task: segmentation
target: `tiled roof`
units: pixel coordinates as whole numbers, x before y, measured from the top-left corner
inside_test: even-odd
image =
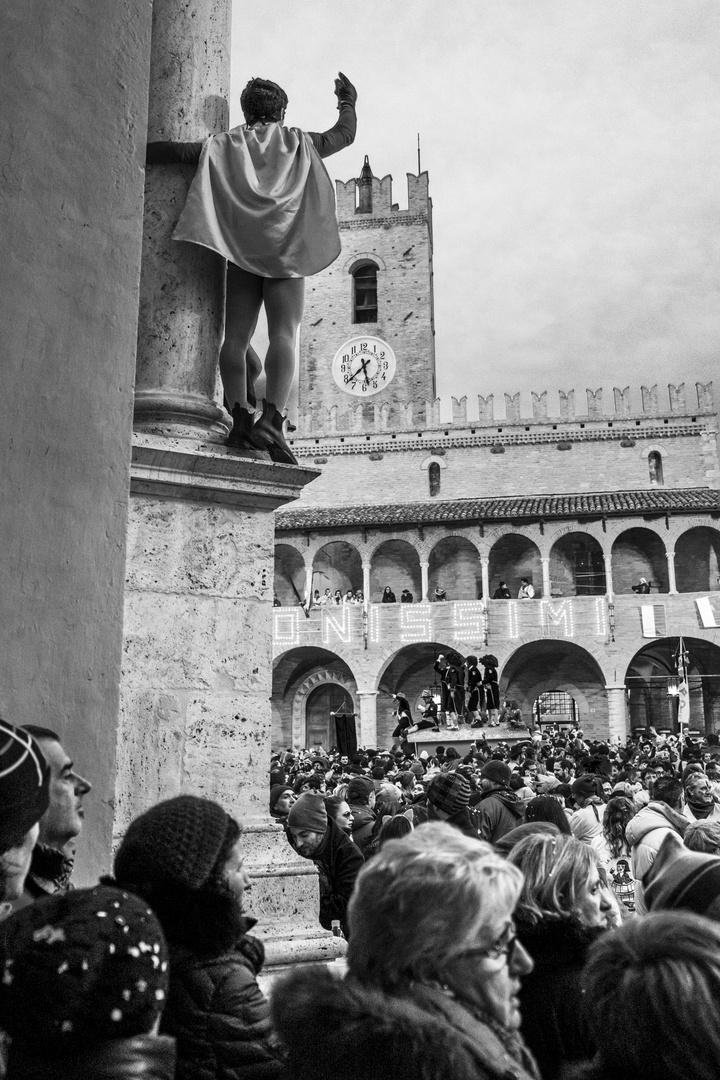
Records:
[[[448,501],[429,500],[421,503],[283,509],[276,513],[276,526],[279,530],[332,528],[471,521],[501,521],[599,518],[630,515],[659,515],[670,513],[720,512],[720,490],[704,488],[682,489],[654,488],[649,490],[557,495],[522,496]]]

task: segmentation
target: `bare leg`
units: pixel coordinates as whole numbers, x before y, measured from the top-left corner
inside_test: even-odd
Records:
[[[269,343],[265,364],[266,384],[266,400],[281,411],[285,408],[290,393],[295,367],[295,349],[298,330],[303,312],[305,283],[303,278],[263,279],[263,299],[267,315]]]
[[[220,371],[226,399],[230,410],[238,403],[246,410],[248,405],[247,387],[247,373],[248,369],[247,354],[256,326],[263,299],[263,285],[264,279],[230,264],[227,273],[225,336],[220,355]],[[258,357],[253,353],[256,362]]]

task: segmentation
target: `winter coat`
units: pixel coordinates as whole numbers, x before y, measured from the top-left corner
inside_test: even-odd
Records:
[[[569,822],[572,833],[577,839],[591,847],[595,851],[598,861],[606,870],[609,866],[611,861],[611,853],[606,840],[603,826],[605,811],[605,804],[599,798],[590,800],[587,804],[574,812],[570,817]]]
[[[433,1080],[446,1077],[455,1080],[531,1080],[539,1077],[534,1063],[518,1035],[505,1035],[468,1012],[458,1001],[443,994],[439,988],[409,984],[401,994],[392,996],[358,983],[353,977],[340,980],[323,967],[298,968],[273,988],[272,1009],[277,1030],[288,1051],[289,1076],[294,1080]]]
[[[590,945],[605,932],[604,928],[585,928],[569,920],[544,919],[534,925],[516,917],[517,936],[534,961],[536,965],[530,974],[523,976],[520,993],[522,1022],[521,1032],[537,1061],[544,1080],[557,1080],[567,1063],[591,1058],[594,1051],[583,1006],[584,1001],[580,986],[580,977]]]
[[[235,949],[214,958],[201,957],[184,947],[170,947],[170,985],[167,1003],[161,1019],[161,1031],[176,1038],[177,1057],[176,1080],[273,1080],[283,1074],[282,1052],[272,1032],[268,1002],[255,979],[264,961],[264,948],[258,940],[245,933]],[[256,920],[245,919],[245,930],[251,928]]]
[[[475,817],[480,838],[490,843],[494,843],[507,833],[524,822],[525,810],[525,805],[515,792],[503,788],[499,788],[486,792],[475,807]]]
[[[353,819],[351,829],[353,841],[362,853],[372,838],[372,831],[376,820],[375,815],[368,805],[349,804],[349,808],[353,811]]]
[[[328,827],[321,845],[313,855],[312,860],[318,869],[320,901],[319,908],[319,919],[321,926],[328,930],[332,929],[332,920],[339,920],[344,935],[348,938],[348,929],[346,919],[348,902],[352,893],[356,877],[364,863],[363,855],[356,844],[332,820],[328,820]],[[288,832],[288,839],[294,848],[293,835]]]
[[[25,1056],[10,1052],[8,1077],[12,1080],[57,1080],[61,1077],[76,1080],[173,1080],[175,1073],[175,1046],[173,1040],[164,1036],[140,1035],[132,1038],[102,1041],[95,1045],[85,1045],[76,1052],[64,1051],[62,1055],[45,1054],[34,1045],[32,1055]]]
[[[656,855],[665,837],[673,832],[682,837],[689,824],[688,818],[669,807],[666,803],[651,801],[648,805],[640,810],[629,822],[626,828],[626,838],[631,848],[631,869],[634,879],[635,909],[638,914],[647,914],[647,907],[644,900],[643,878],[654,861]]]

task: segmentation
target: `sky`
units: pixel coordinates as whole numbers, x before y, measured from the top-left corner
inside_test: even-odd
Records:
[[[615,386],[633,388],[633,407],[640,408],[640,386],[658,384],[660,405],[667,407],[667,384],[685,382],[691,409],[696,381],[718,383],[720,234],[720,4],[715,0],[311,0],[275,0],[269,5],[233,0],[231,124],[242,123],[238,94],[250,76],[272,78],[288,91],[287,124],[322,131],[335,123],[334,77],[341,69],[358,87],[358,133],[354,145],[325,161],[332,179],[358,177],[366,153],[376,176],[392,175],[394,200],[407,207],[406,172],[417,172],[417,135],[433,201],[437,388],[447,413],[451,396],[467,395],[469,416],[477,416],[477,394],[494,393],[496,415],[504,415],[503,393],[522,393],[523,415],[530,415],[530,392],[548,390],[549,413],[557,415],[557,390],[575,389],[578,412],[585,409],[585,388],[604,388],[607,403]]]

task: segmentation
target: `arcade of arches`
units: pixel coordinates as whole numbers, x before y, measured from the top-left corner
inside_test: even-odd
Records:
[[[433,664],[440,652],[498,656],[501,698],[516,700],[526,721],[573,717],[590,736],[625,735],[630,727],[676,728],[677,706],[672,692],[678,634],[682,634],[690,653],[691,726],[720,732],[720,531],[715,525],[635,521],[582,526],[508,527],[481,535],[469,526],[451,530],[413,528],[383,536],[347,530],[341,538],[279,533],[275,556],[276,629],[273,686],[273,742],[276,746],[331,745],[336,737],[330,714],[343,710],[356,713],[359,744],[389,746],[395,725],[393,692],[405,694],[414,710],[423,689],[434,684]],[[363,603],[350,608],[306,604],[313,592],[364,593]],[[379,603],[388,584],[399,600],[404,589],[413,594],[413,607]],[[515,600],[523,577],[534,584],[534,601]],[[500,580],[506,581],[512,599],[492,599]],[[445,591],[446,604],[432,603],[436,588]],[[650,592],[636,588],[644,577]]]

